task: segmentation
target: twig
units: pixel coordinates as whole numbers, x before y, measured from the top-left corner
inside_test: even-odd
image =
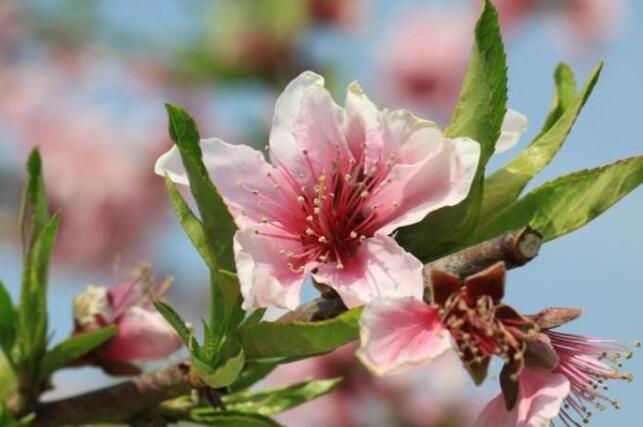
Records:
[[[77,425],[128,421],[152,409],[161,402],[190,393],[193,381],[190,372],[189,361],[185,360],[153,372],[145,374],[122,383],[70,398],[38,405],[36,411],[35,427],[56,427],[66,425]],[[430,270],[435,269],[442,269],[464,277],[479,271],[499,261],[504,261],[508,269],[526,264],[537,255],[541,244],[541,235],[528,227],[481,243],[427,264],[424,269],[425,289],[430,286]],[[346,311],[346,307],[334,293],[327,294],[281,317],[278,321],[282,322],[299,321],[317,321],[332,318]]]

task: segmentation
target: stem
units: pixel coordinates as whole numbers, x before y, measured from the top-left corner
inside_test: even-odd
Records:
[[[56,427],[66,425],[78,425],[130,421],[154,408],[163,401],[189,394],[195,379],[191,376],[189,360],[184,360],[153,372],[147,373],[125,382],[91,392],[61,400],[40,404],[36,407],[34,427]],[[430,273],[432,269],[446,270],[462,277],[478,272],[500,261],[505,262],[507,268],[514,268],[525,264],[537,255],[541,242],[541,235],[536,231],[527,227],[470,247],[425,265],[424,272],[426,290],[430,285]],[[317,321],[332,318],[347,310],[336,293],[326,293],[322,296],[281,317],[278,322],[299,321]]]

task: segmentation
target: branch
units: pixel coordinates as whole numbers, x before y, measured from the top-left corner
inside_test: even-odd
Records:
[[[62,400],[37,405],[34,427],[56,427],[64,425],[77,425],[128,421],[154,408],[160,402],[181,396],[189,393],[193,383],[188,359],[119,384]],[[533,259],[538,253],[541,243],[541,235],[536,231],[527,227],[470,247],[427,264],[424,266],[425,290],[430,287],[431,269],[440,269],[465,277],[482,270],[500,261],[504,261],[508,269],[523,265]],[[278,322],[301,321],[317,321],[332,318],[347,310],[335,293],[326,293],[322,296],[281,317]]]
[[[126,422],[156,406],[160,402],[190,393],[192,386],[190,371],[190,365],[188,361],[181,361],[158,370],[144,374],[127,381],[91,392],[61,400],[39,404],[36,409],[36,419],[32,425],[40,427],[53,427],[67,425],[77,425]]]

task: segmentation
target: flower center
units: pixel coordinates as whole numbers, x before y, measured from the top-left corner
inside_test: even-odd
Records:
[[[307,150],[303,150],[302,154],[308,175],[301,174],[297,177],[276,159],[273,172],[268,172],[267,176],[274,188],[279,190],[283,197],[279,200],[269,200],[255,190],[246,188],[254,193],[265,208],[266,216],[260,220],[266,227],[254,231],[258,234],[301,243],[301,248],[296,252],[286,248],[280,251],[292,271],[303,271],[305,264],[312,262],[325,263],[334,262],[337,269],[343,269],[348,259],[353,257],[359,246],[365,239],[372,236],[381,225],[383,219],[400,205],[396,202],[379,205],[372,201],[379,191],[392,182],[390,172],[395,160],[393,156],[366,161],[366,144],[362,144],[360,158],[356,159],[350,154],[343,155],[338,147],[335,159],[329,167],[319,170],[314,165]]]
[[[496,355],[508,362],[512,360],[519,360],[523,357],[524,349],[524,342],[520,337],[524,336],[523,329],[532,329],[533,325],[528,320],[514,319],[502,319],[497,316],[497,306],[489,295],[482,295],[475,300],[462,289],[449,297],[441,311],[443,322],[450,332],[458,347],[458,354],[465,364],[472,363],[480,363],[486,358]]]

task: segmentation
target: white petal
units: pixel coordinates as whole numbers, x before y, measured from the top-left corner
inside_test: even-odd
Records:
[[[526,116],[512,109],[508,109],[505,115],[502,123],[500,136],[495,145],[495,152],[498,153],[506,151],[513,147],[520,139],[523,134],[527,131],[528,125],[528,120]]]
[[[155,173],[161,176],[165,176],[167,174],[174,183],[185,185],[189,185],[187,174],[183,166],[179,150],[174,144],[172,148],[160,156],[155,163],[154,169]]]

